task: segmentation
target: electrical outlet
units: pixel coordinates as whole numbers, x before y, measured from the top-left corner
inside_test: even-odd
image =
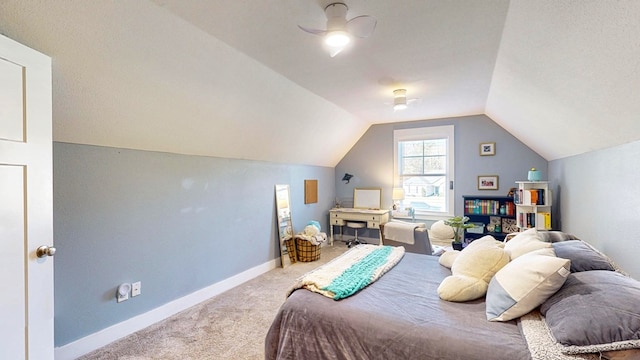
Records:
[[[139,282],[132,283],[132,298],[141,294],[141,281],[137,281]]]

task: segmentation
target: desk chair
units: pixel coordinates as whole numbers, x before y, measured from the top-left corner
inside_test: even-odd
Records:
[[[350,248],[351,246],[366,243],[364,242],[359,240],[358,237],[358,229],[364,228],[366,227],[366,223],[360,222],[346,222],[346,226],[355,230],[355,238],[350,240],[347,242],[347,246]]]

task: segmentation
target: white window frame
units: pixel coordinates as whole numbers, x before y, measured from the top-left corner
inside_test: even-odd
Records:
[[[454,125],[445,125],[443,126],[437,126],[394,130],[394,187],[400,187],[399,162],[398,144],[402,141],[439,139],[447,139],[447,145],[446,185],[447,190],[446,197],[446,210],[443,212],[432,212],[424,211],[416,215],[416,219],[427,220],[442,220],[450,218],[454,216],[455,208],[455,191],[450,184],[455,184],[455,177],[454,170],[455,166],[454,149]]]

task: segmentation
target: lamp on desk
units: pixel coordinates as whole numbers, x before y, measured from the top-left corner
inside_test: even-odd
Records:
[[[397,210],[398,205],[396,202],[400,200],[400,201],[404,199],[405,197],[405,193],[403,188],[393,188],[392,193],[393,206],[393,210]]]

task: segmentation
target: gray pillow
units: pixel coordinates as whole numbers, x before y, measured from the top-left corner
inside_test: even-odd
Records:
[[[561,289],[543,303],[540,308],[541,315],[545,316],[545,320],[554,337],[563,347],[561,351],[566,354],[573,354],[640,348],[640,282],[616,272],[595,270],[575,273],[570,274]]]
[[[545,242],[549,242],[552,243],[565,241],[570,240],[577,240],[578,238],[571,234],[565,233],[560,231],[556,231],[550,230],[552,231],[539,231],[538,234],[541,240]]]
[[[593,270],[605,270],[614,271],[614,269],[606,257],[594,250],[587,244],[580,240],[569,240],[567,241],[551,243],[554,249],[557,257],[571,260],[571,272],[577,272]]]

